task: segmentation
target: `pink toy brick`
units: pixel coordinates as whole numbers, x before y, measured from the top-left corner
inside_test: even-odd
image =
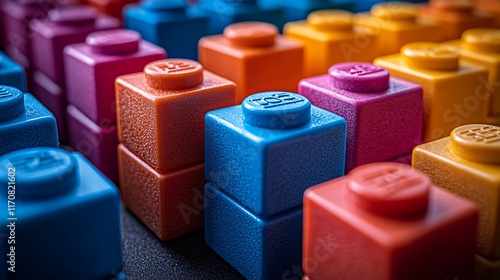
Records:
[[[421,143],[422,133],[422,88],[418,85],[410,83],[390,77],[388,71],[383,68],[367,63],[341,63],[331,67],[328,74],[305,79],[299,83],[299,93],[308,98],[312,104],[346,118],[347,124],[346,173],[359,165],[373,162],[388,161],[411,152],[413,147]]]
[[[66,97],[63,93],[63,89],[58,85],[51,81],[46,75],[39,71],[33,71],[33,91],[37,99],[51,111],[56,119],[59,138],[60,142],[65,143],[67,142],[66,131],[66,112],[65,114],[66,106]]]
[[[33,20],[30,25],[32,34],[31,45],[31,57],[34,69],[42,72],[56,84],[63,84],[64,79],[63,58],[63,50],[65,46],[77,43],[84,42],[87,35],[94,31],[101,30],[111,29],[120,27],[120,20],[108,16],[100,15],[92,8],[84,6],[76,5],[54,9],[50,11],[46,19],[38,20]]]
[[[87,36],[85,43],[71,45],[65,48],[64,53],[68,103],[74,106],[91,120],[99,126],[101,122],[116,123],[115,87],[114,82],[118,76],[140,72],[148,63],[166,58],[166,52],[161,48],[141,40],[140,34],[133,31],[122,29],[95,32]]]
[[[29,32],[29,22],[34,18],[42,18],[46,16],[49,10],[58,7],[74,3],[76,1],[68,0],[28,0],[20,1],[4,0],[0,2],[0,19],[2,28],[0,34],[5,45],[6,53],[14,60],[20,64],[25,68],[29,68],[29,51],[31,34]]]
[[[92,163],[105,175],[116,184],[118,183],[117,150],[118,143],[116,125],[112,123],[103,124],[99,126],[93,122],[77,109],[75,106],[69,105],[67,109],[68,136],[69,142],[74,149],[82,154]]]

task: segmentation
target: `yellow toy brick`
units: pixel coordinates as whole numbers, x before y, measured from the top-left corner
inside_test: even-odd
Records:
[[[413,42],[424,41],[437,42],[442,41],[442,36],[441,29],[438,24],[427,21],[417,18],[417,13],[416,8],[413,4],[404,2],[386,2],[374,5],[369,13],[363,13],[357,14],[354,18],[354,22],[355,26],[360,26],[369,29],[371,33],[378,35],[377,46],[376,52],[382,55],[398,53],[403,45]]]
[[[483,123],[488,110],[487,106],[488,96],[487,90],[481,82],[487,80],[488,73],[485,67],[466,62],[459,62],[459,54],[457,49],[451,46],[429,42],[411,43],[404,46],[399,54],[377,58],[373,64],[386,68],[392,76],[422,85],[423,91],[424,113],[424,142],[432,141],[447,136],[455,128],[461,125],[475,123]]]
[[[461,60],[474,63],[484,67],[489,71],[488,81],[480,79],[481,85],[487,89],[488,96],[488,113],[486,117],[486,123],[496,125],[500,125],[500,29],[477,28],[479,29],[470,29],[464,32],[461,40],[457,40],[446,42],[446,44],[456,47],[460,50],[460,56]]]
[[[371,34],[367,28],[357,27],[353,27],[352,13],[339,10],[320,10],[309,14],[307,20],[287,23],[284,28],[284,36],[302,42],[305,48],[304,63],[304,75],[308,77],[320,75],[327,73],[329,67],[335,64],[342,62],[354,61],[359,62],[372,62],[378,55],[375,49],[377,36]]]
[[[494,263],[500,262],[500,127],[482,124],[472,124],[459,127],[453,130],[450,136],[436,141],[420,145],[414,149],[412,159],[412,166],[428,175],[434,184],[475,202],[478,206],[480,211],[476,246],[476,252],[488,261],[490,267],[495,267]]]

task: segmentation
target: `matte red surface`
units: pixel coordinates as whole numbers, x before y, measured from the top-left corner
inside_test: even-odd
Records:
[[[392,163],[375,163],[355,169],[347,176],[312,187],[305,192],[304,220],[303,269],[310,279],[374,280],[472,279],[477,209],[474,204],[433,185],[426,176],[404,165]],[[353,198],[352,185],[354,180],[358,184],[364,184],[364,202]],[[379,174],[364,174],[362,179],[353,175],[358,169],[367,168],[378,169]],[[429,184],[427,207],[422,208],[424,202],[416,200],[422,198],[425,179]],[[385,206],[398,204],[405,209],[406,213],[398,213],[398,208],[389,209]]]

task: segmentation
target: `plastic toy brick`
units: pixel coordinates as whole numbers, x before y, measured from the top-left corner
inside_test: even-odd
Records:
[[[497,262],[492,262],[476,254],[475,259],[475,278],[473,279],[478,279],[491,280],[500,279],[500,260],[496,261]]]
[[[303,47],[299,42],[279,36],[276,27],[267,23],[246,22],[231,25],[226,28],[223,35],[210,36],[202,38],[199,43],[200,55],[200,61],[207,70],[226,78],[236,83],[237,87],[236,103],[240,103],[249,95],[260,92],[276,90],[296,92],[297,85],[303,75]]]
[[[118,150],[118,156],[120,180],[120,188],[125,205],[162,240],[169,240],[202,227],[203,223],[203,187],[205,183],[205,178],[203,172],[203,164],[196,165],[166,173],[156,171],[126,148],[120,143]]]
[[[344,1],[336,0],[299,0],[295,1],[277,0],[257,0],[259,6],[269,8],[280,8],[284,9],[286,22],[295,21],[306,19],[308,15],[312,12],[319,10],[332,9],[344,10],[349,11],[353,11],[355,5],[354,1],[348,0]]]
[[[86,39],[85,43],[71,45],[64,49],[64,58],[66,77],[68,102],[77,108],[96,124],[103,122],[110,123],[116,123],[115,84],[115,79],[119,76],[141,72],[148,63],[166,58],[166,52],[161,48],[141,40],[140,34],[133,31],[121,29],[92,32]]]
[[[59,85],[64,85],[63,49],[67,45],[84,42],[87,35],[94,31],[117,28],[120,27],[120,20],[107,16],[99,15],[95,9],[89,7],[74,5],[76,6],[62,7],[50,11],[46,19],[32,21],[30,25],[32,34],[31,43],[31,58],[35,69],[43,73],[55,83]]]
[[[96,9],[100,12],[116,18],[121,19],[123,14],[122,12],[124,8],[126,5],[136,3],[140,1],[138,0],[85,0],[85,3],[90,6],[95,8]]]
[[[477,252],[492,261],[500,261],[500,127],[487,125],[472,124],[459,127],[453,130],[450,136],[433,142],[417,146],[413,153],[413,167],[427,174],[436,185],[476,202],[480,209],[477,245]]]
[[[303,193],[308,187],[344,175],[346,124],[343,118],[314,106],[304,97],[297,94],[282,92],[264,92],[247,97],[241,105],[209,112],[205,118],[205,174],[209,182],[240,203],[255,214],[264,218],[301,205]]]
[[[452,194],[433,185],[428,177],[406,165],[394,163],[373,163],[356,168],[347,176],[312,187],[306,191],[304,206],[303,270],[312,279],[343,279],[371,279],[375,280],[390,279],[396,280],[439,279],[472,279],[477,217],[477,207],[471,202]]]
[[[11,86],[17,88],[25,93],[27,90],[26,77],[24,69],[13,61],[7,56],[2,52],[0,50],[0,85],[6,85]]]
[[[302,80],[299,84],[299,93],[309,99],[312,104],[346,118],[347,128],[346,173],[360,165],[373,162],[386,161],[404,154],[410,153],[415,146],[421,143],[422,137],[422,121],[423,117],[422,88],[418,85],[390,77],[388,71],[381,67],[366,63],[341,63],[333,66],[328,70],[328,74]]]
[[[411,165],[412,161],[412,152],[409,152],[409,153],[398,156],[388,160],[385,161],[388,162],[392,162],[404,164],[409,165]]]
[[[68,139],[71,146],[74,150],[81,153],[107,177],[114,183],[118,183],[117,154],[117,148],[118,142],[116,125],[112,122],[96,124],[74,106],[70,104],[67,108]]]
[[[0,86],[0,112],[3,112],[0,116],[0,137],[1,141],[0,148],[0,155],[13,151],[25,148],[36,147],[59,147],[56,125],[56,122],[52,114],[43,106],[30,94],[24,94],[17,89],[7,86]]]
[[[208,182],[205,187],[205,243],[237,270],[248,280],[269,279],[282,279],[295,267],[300,267],[301,259],[302,229],[302,208],[298,207],[273,217],[265,219],[256,215]]]
[[[484,67],[488,70],[489,76],[487,81],[483,79],[480,80],[482,87],[486,88],[488,99],[488,113],[486,117],[486,123],[497,125],[500,125],[500,29],[490,29],[483,28],[479,29],[471,29],[464,32],[462,36],[462,40],[458,40],[446,42],[445,43],[460,49],[460,56],[461,60],[466,61],[480,65]]]
[[[2,27],[0,34],[5,45],[5,50],[10,57],[26,69],[30,68],[29,53],[31,33],[29,31],[29,23],[32,19],[45,17],[49,10],[54,9],[52,8],[70,4],[74,4],[75,1],[69,0],[28,0],[24,1],[1,1],[0,6],[0,19]]]
[[[152,0],[148,1],[142,1],[141,4],[133,5],[128,5],[124,10],[124,19],[125,27],[136,31],[140,33],[144,39],[161,47],[167,50],[169,57],[180,58],[197,59],[197,44],[199,39],[204,36],[208,35],[209,29],[209,19],[204,16],[192,15],[186,11],[186,5],[183,0],[156,1]]]
[[[144,72],[118,77],[116,84],[116,92],[119,141],[137,156],[149,164],[153,168],[160,171],[168,171],[203,162],[204,140],[204,115],[209,111],[234,105],[235,93],[235,84],[204,69],[201,65],[195,61],[178,59],[168,59],[150,63],[144,68]]]
[[[486,27],[494,27],[495,24],[493,16],[487,13],[481,12],[473,9],[473,3],[469,0],[430,0],[428,4],[422,4],[418,6],[418,15],[419,17],[433,21],[439,24],[443,31],[443,40],[450,40],[459,39],[464,31],[471,28]]]
[[[377,4],[373,6],[370,13],[363,13],[357,14],[354,18],[355,25],[367,28],[373,33],[378,35],[377,45],[375,52],[381,55],[385,55],[398,53],[403,45],[408,43],[421,41],[434,42],[442,41],[442,30],[438,24],[422,20],[416,16],[417,10],[413,4],[405,2],[389,2]]]
[[[307,21],[294,22],[290,22],[285,25],[284,32],[286,37],[301,41],[304,45],[304,76],[308,77],[325,74],[330,66],[337,63],[349,61],[358,61],[371,62],[379,55],[374,52],[376,45],[376,36],[370,33],[369,29],[357,27],[355,29],[352,24],[352,14],[349,12],[334,10],[328,10],[324,11],[317,11],[309,14]]]
[[[280,8],[269,8],[257,5],[257,0],[245,0],[241,1],[225,0],[202,0],[189,10],[191,14],[205,16],[210,19],[210,28],[209,33],[210,35],[222,33],[225,27],[231,24],[239,22],[252,21],[266,22],[274,25],[280,28],[285,24],[285,16],[284,11]]]
[[[474,6],[477,10],[485,12],[491,14],[495,19],[495,25],[497,28],[500,27],[500,2],[495,0],[475,0],[474,2]]]
[[[10,276],[2,279],[87,279],[110,279],[121,275],[122,259],[119,207],[120,200],[117,188],[105,178],[81,155],[54,148],[31,148],[13,152],[0,157],[0,170],[1,184],[6,188],[0,195],[0,202],[9,206],[9,210],[0,213],[2,232],[15,232],[15,243],[7,244],[7,241],[0,243],[0,249],[7,253],[0,255],[2,273],[7,272]],[[15,258],[15,273],[8,271],[10,257],[7,255],[13,247]],[[54,260],[57,260],[58,268],[54,269]]]
[[[400,54],[377,58],[373,64],[386,68],[392,76],[422,85],[424,96],[424,142],[435,140],[447,136],[456,127],[465,124],[483,122],[488,111],[487,104],[487,91],[483,81],[487,81],[487,72],[484,67],[459,60],[458,50],[452,47],[435,43],[412,43],[403,47]]]
[[[57,121],[57,127],[59,138],[61,142],[66,143],[67,141],[66,114],[65,112],[67,104],[65,92],[63,92],[63,88],[55,83],[40,71],[33,71],[33,91],[36,95],[37,99],[51,111]]]

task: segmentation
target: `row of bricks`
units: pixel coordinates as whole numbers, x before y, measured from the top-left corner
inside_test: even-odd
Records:
[[[330,277],[363,278],[368,275],[376,275],[377,279],[386,279],[385,275],[396,275],[394,279],[438,279],[444,275],[470,279],[472,248],[477,214],[474,206],[435,188],[428,192],[429,184],[421,175],[413,174],[402,166],[387,165],[375,168],[365,166],[351,172],[349,176],[312,188],[306,195],[304,266],[311,279],[326,279]],[[333,169],[318,172],[335,177],[331,172],[335,169],[342,174],[342,156],[345,137],[345,122],[342,118],[313,106],[300,95],[270,92],[251,96],[243,105],[214,111],[207,115],[207,136],[214,130],[216,135],[207,137],[207,143],[214,151],[207,150],[207,174],[220,174],[225,177],[209,176],[210,183],[205,187],[206,209],[206,242],[249,279],[275,279],[276,273],[287,273],[290,265],[299,264],[302,211],[297,209],[267,218],[257,216],[214,184],[225,187],[224,191],[231,191],[234,177],[245,176],[246,169],[237,166],[235,160],[230,160],[230,166],[220,160],[230,155],[241,157],[248,150],[255,152],[254,144],[228,138],[232,133],[220,129],[226,127],[242,137],[252,136],[257,145],[271,135],[295,144],[266,142],[268,154],[281,155],[276,165],[263,162],[265,169],[253,168],[252,173],[275,177],[264,192],[268,194],[277,192],[289,199],[296,195],[294,175],[300,175],[301,180],[316,180],[314,172],[301,172],[300,168],[319,168],[322,160]],[[428,174],[435,184],[458,193],[475,201],[480,207],[478,245],[479,254],[498,255],[498,213],[497,204],[500,175],[498,162],[500,127],[480,125],[470,125],[454,130],[451,137],[420,146],[415,149],[414,165]],[[36,149],[8,154],[3,161],[6,171],[13,168],[26,178],[17,184],[34,188],[45,183],[37,172],[62,170],[45,180],[58,179],[56,191],[20,192],[19,197],[58,196],[76,183],[59,164],[70,165],[63,156],[47,149]],[[476,279],[495,279],[498,275],[498,262],[490,262],[481,255],[476,255],[480,274]],[[160,191],[173,191],[179,196],[182,185],[175,192],[173,186],[180,181],[194,179],[188,174],[197,168],[189,168],[178,173],[184,173],[183,178],[168,178],[167,185],[159,185]],[[391,240],[397,241],[398,259],[380,266],[379,261],[392,254],[394,247],[383,242],[384,236],[373,235],[376,227]],[[311,154],[324,156],[316,162],[299,158],[286,170],[282,169],[302,151],[293,146],[301,147]],[[343,194],[345,181],[351,181],[349,190],[355,194],[354,205]],[[364,261],[358,265],[344,254],[339,258],[337,252],[343,250]],[[136,170],[128,169],[142,184],[151,180]],[[324,211],[333,211],[331,215],[345,220],[336,226],[336,220],[324,216]],[[366,243],[358,253],[350,245],[361,241]],[[140,200],[155,190],[148,189],[136,193]],[[35,210],[49,202],[44,199],[33,204]],[[174,218],[175,210],[164,217],[168,223]],[[316,260],[318,247],[327,255]],[[315,128],[323,132],[311,136],[307,131]],[[243,130],[233,127],[243,121],[247,126]],[[80,202],[82,194],[71,192],[67,196],[75,195]],[[352,223],[357,232],[352,232],[351,226],[345,227],[344,223]],[[332,208],[336,204],[349,216]],[[171,199],[162,203],[180,206]],[[367,248],[373,248],[373,252],[364,258]],[[274,126],[281,121],[282,132]],[[189,181],[189,187],[202,182]],[[329,152],[336,163],[328,161]],[[123,162],[130,166],[136,159]],[[232,145],[237,145],[240,153],[236,153]],[[428,249],[419,249],[419,254],[415,255],[415,247]],[[308,198],[314,205],[307,208]],[[350,269],[353,265],[359,268],[354,272]],[[249,159],[253,165],[260,160]],[[404,224],[401,232],[394,230]],[[299,136],[305,132],[309,139]],[[327,141],[319,145],[314,141]],[[291,175],[290,181],[282,179]],[[107,189],[102,194],[111,195]],[[396,238],[402,233],[406,238]],[[450,231],[457,238],[450,238]],[[295,143],[306,140],[311,143]],[[278,111],[281,118],[275,119]],[[222,167],[222,172],[213,170]],[[295,137],[286,136],[292,132]],[[70,262],[68,268],[75,268]],[[387,200],[387,192],[392,193]],[[274,128],[267,131],[261,128]]]
[[[362,61],[371,61],[379,55],[397,52],[404,43],[423,39],[428,40],[437,40],[442,39],[435,24],[426,23],[411,20],[414,16],[414,8],[399,2],[399,4],[380,5],[374,8],[372,12],[373,16],[360,15],[354,22],[358,22],[356,30],[348,31],[352,26],[351,15],[338,12],[321,12],[312,14],[308,23],[290,23],[285,30],[285,35],[303,41],[305,47],[304,58],[304,72],[300,73],[300,77],[324,74],[330,65],[347,60]],[[56,13],[45,22],[33,24],[33,33],[41,35],[34,38],[43,37],[33,41],[33,46],[50,45],[52,40],[39,34],[43,30],[47,29],[56,34],[54,40],[68,41],[56,47],[53,56],[35,52],[32,56],[34,61],[36,92],[42,92],[41,96],[48,96],[47,99],[39,97],[56,115],[59,121],[59,129],[61,138],[65,142],[65,123],[64,112],[66,107],[64,77],[62,63],[62,48],[72,42],[83,41],[84,35],[91,31],[89,27],[77,26],[71,32],[83,33],[76,36],[70,36],[66,34],[59,34],[61,30],[51,30],[50,19],[72,18],[71,14],[78,13],[81,21],[89,23],[94,15],[88,10],[76,11],[72,10]],[[483,22],[475,24],[456,27],[454,32],[445,32],[455,39],[466,27],[488,25]],[[145,38],[158,44],[168,49],[174,44],[165,44],[149,37],[150,31],[139,29]],[[196,43],[198,37],[190,44],[183,40],[189,47],[180,44],[178,48],[184,50],[192,48],[196,54]],[[246,80],[238,81],[234,75],[225,75],[243,87],[241,91],[246,92]],[[117,27],[115,22],[93,27],[95,29]],[[177,54],[175,50],[170,56],[177,57],[190,57],[193,55]],[[172,34],[167,30],[159,30],[153,34]],[[178,46],[180,41],[173,35],[167,37],[175,40]],[[47,61],[58,61],[53,68]],[[172,24],[175,28],[187,31],[177,24]],[[330,36],[326,43],[319,37]],[[287,80],[297,80],[293,75]],[[33,47],[34,51],[44,48]],[[63,24],[64,20],[58,20],[59,24]],[[239,96],[237,102],[243,99]],[[102,18],[101,22],[108,21]],[[141,26],[148,27],[147,23]],[[23,50],[16,53],[24,53]],[[330,21],[331,17],[336,20]],[[253,92],[262,91],[259,89]]]
[[[495,50],[495,42],[488,42],[489,38],[498,34],[498,30],[470,30],[464,34],[464,43],[452,42],[444,45],[422,44],[407,45],[401,54],[377,59],[375,63],[384,66],[395,76],[424,86],[424,140],[428,141],[443,137],[460,124],[478,122],[498,124],[498,90],[496,73],[499,63],[495,52],[484,53],[484,50]],[[114,79],[123,74],[139,71],[149,62],[165,57],[165,53],[161,49],[141,41],[136,33],[120,30],[111,32],[95,33],[87,37],[87,43],[67,46],[65,54],[68,89],[68,100],[71,105],[66,109],[63,102],[52,100],[50,107],[58,119],[65,119],[68,110],[70,126],[70,145],[83,153],[116,183],[116,157],[110,147],[117,146],[113,86]],[[236,93],[242,98],[252,92],[268,90],[282,90],[295,91],[300,78],[301,46],[276,35],[274,28],[269,25],[242,23],[229,27],[224,35],[206,38],[200,43],[201,60],[207,69],[236,82],[240,90]],[[389,74],[385,71],[379,73],[377,85],[371,85],[373,79],[365,74],[375,71],[361,67],[356,83],[362,83],[353,89],[353,82],[342,85],[342,78],[338,78],[341,69],[330,74],[302,80],[298,92],[314,100],[319,100],[330,91],[345,90],[361,94],[350,97],[354,100],[373,99],[366,92],[391,91],[398,86],[399,80],[394,84],[389,83]],[[363,144],[368,137],[358,136],[352,131],[348,151],[354,155],[359,154],[359,158],[348,156],[347,171],[362,163],[372,162],[374,158],[362,159],[359,151],[366,150]],[[419,117],[410,113],[408,118],[415,120],[413,134],[406,132],[405,146],[388,152],[394,157],[410,151],[412,146],[420,143]],[[190,159],[175,166],[164,163],[140,152],[141,143],[129,145],[135,152],[159,170],[167,170],[201,161],[203,158]],[[241,53],[225,54],[232,44],[251,39],[255,42],[264,40],[277,41],[273,49],[241,46],[233,48]],[[318,102],[318,106],[344,116],[348,114],[329,102]],[[259,36],[238,36],[242,29],[249,30],[253,29],[260,32]],[[458,62],[458,54],[449,46],[465,45],[461,53],[464,62]],[[484,68],[470,64],[466,59],[485,66],[490,70],[489,83]],[[40,99],[46,102],[48,97],[58,97],[54,94],[41,94]],[[236,61],[232,67],[227,63],[220,67],[222,60]],[[236,74],[243,79],[233,78],[240,68],[247,75]],[[317,95],[311,88],[322,88],[324,92]],[[355,119],[349,119],[351,128],[355,128]],[[246,57],[240,61],[233,59],[241,54]],[[419,104],[416,97],[407,104]],[[374,159],[387,159],[388,155],[381,155]],[[202,148],[191,152],[201,154]],[[367,84],[374,88],[362,88]],[[167,143],[158,143],[160,148]],[[397,115],[396,111],[385,111]],[[329,83],[333,78],[333,88]],[[444,95],[450,90],[454,93]],[[420,66],[416,71],[414,65]],[[441,57],[432,53],[440,53]]]

